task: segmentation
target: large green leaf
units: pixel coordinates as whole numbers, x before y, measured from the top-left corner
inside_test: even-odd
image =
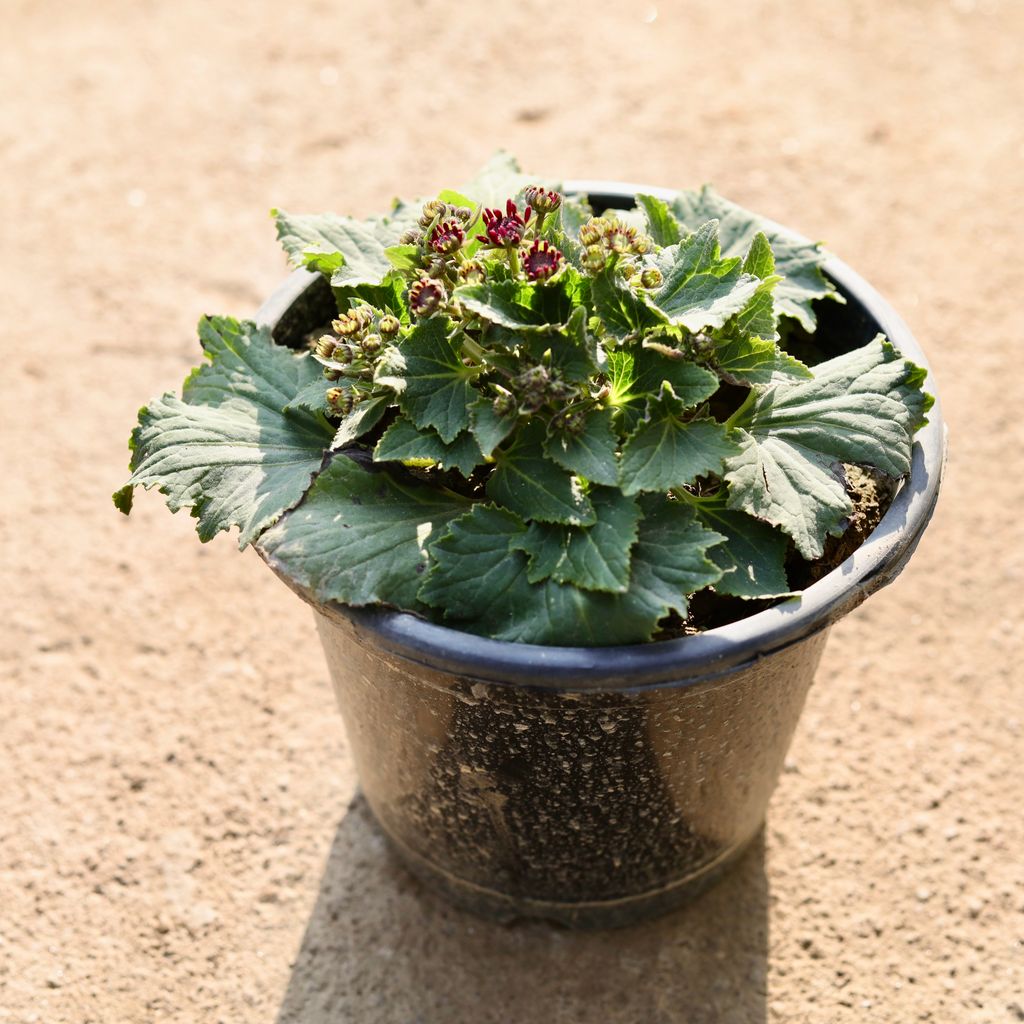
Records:
[[[422,428],[433,427],[447,444],[469,426],[469,406],[476,396],[470,382],[474,372],[465,366],[460,353],[447,334],[447,318],[435,316],[419,323],[398,345],[387,349],[378,367],[376,382],[393,389],[397,394],[400,407],[416,425]]]
[[[469,500],[441,489],[404,480],[383,469],[369,470],[341,453],[320,474],[304,500],[258,541],[261,551],[295,581],[313,591],[321,601],[334,600],[354,606],[382,603],[408,610],[420,608],[416,594],[428,561],[427,545],[441,533],[450,520],[467,510]]]
[[[526,519],[574,525],[591,525],[595,520],[593,508],[573,476],[546,456],[543,445],[545,434],[543,425],[536,422],[519,431],[509,449],[495,451],[496,467],[487,484],[487,496]]]
[[[645,213],[647,220],[647,232],[658,246],[666,247],[677,243],[681,240],[681,235],[679,223],[666,202],[653,196],[645,194],[637,194],[636,199],[639,206]]]
[[[474,468],[485,460],[480,448],[470,431],[461,432],[451,443],[444,442],[434,429],[420,430],[406,417],[400,417],[383,433],[374,450],[374,460],[381,461],[435,462],[443,468],[455,468],[467,478]]]
[[[182,399],[167,394],[140,411],[139,425],[132,434],[131,479],[114,499],[123,512],[130,511],[133,486],[158,487],[173,512],[186,507],[197,520],[197,532],[203,541],[237,525],[242,548],[300,499],[318,470],[331,435],[326,421],[302,409],[281,412],[298,392],[321,375],[320,366],[307,355],[298,356],[273,342],[268,328],[220,317],[200,320],[200,339],[210,363],[194,370],[184,384]]]
[[[304,263],[330,275],[332,286],[340,287],[380,283],[393,266],[384,251],[396,243],[401,233],[416,221],[412,208],[400,208],[394,215],[362,221],[334,214],[291,214],[282,210],[273,210],[279,240],[293,262]]]
[[[390,406],[392,400],[390,395],[386,394],[366,398],[357,405],[354,410],[342,419],[331,442],[331,450],[342,449],[370,431],[380,422]]]
[[[664,383],[669,383],[676,398],[685,409],[695,407],[713,395],[719,386],[719,380],[713,372],[687,360],[670,358],[655,350],[644,348],[637,351],[617,350],[609,353],[611,395],[608,402],[619,412],[626,433],[633,431],[644,416],[648,400],[660,394]]]
[[[784,564],[789,543],[787,537],[777,529],[743,512],[727,508],[724,490],[713,497],[690,500],[698,518],[703,525],[725,537],[727,542],[715,546],[708,555],[722,571],[723,575],[714,585],[718,593],[749,599],[787,596],[790,591]]]
[[[499,415],[494,408],[493,399],[481,395],[470,405],[470,428],[482,453],[486,457],[490,456],[494,450],[515,429],[518,419],[516,413]]]
[[[559,583],[570,583],[583,589],[621,593],[627,591],[630,577],[630,550],[637,537],[637,528],[641,515],[637,500],[611,488],[597,487],[589,494],[597,521],[590,527],[574,527],[532,522],[526,533],[512,541],[512,548],[526,552],[529,557],[528,579],[533,584],[550,578]]]
[[[615,271],[606,269],[595,275],[591,283],[591,298],[594,312],[614,338],[621,341],[657,326],[661,321],[648,306],[643,297],[632,289]]]
[[[615,486],[618,482],[617,438],[612,427],[614,412],[611,408],[592,409],[585,417],[582,428],[577,434],[559,429],[546,440],[544,448],[547,455],[565,469],[581,476],[593,483]]]
[[[780,349],[774,341],[740,334],[732,334],[717,340],[713,356],[714,365],[724,379],[731,383],[750,385],[766,385],[772,383],[779,374],[800,378],[811,378],[811,370],[794,357]]]
[[[774,254],[775,271],[784,278],[776,290],[776,308],[779,314],[797,318],[808,331],[814,331],[816,320],[812,305],[813,300],[839,296],[820,270],[825,258],[819,245],[799,240],[787,232],[776,229],[759,216],[723,198],[706,185],[700,192],[684,191],[671,204],[674,213],[686,228],[692,231],[712,218],[719,220],[719,235],[723,256],[739,257],[746,253],[758,231],[765,234]]]
[[[909,472],[913,431],[922,421],[931,400],[920,390],[924,372],[901,356],[881,336],[865,346],[816,366],[813,379],[796,381],[782,379],[762,392],[754,392],[730,422],[741,430],[742,452],[728,461],[729,507],[748,512],[781,528],[792,537],[802,555],[811,559],[821,556],[826,535],[842,533],[843,521],[852,509],[838,464],[844,462],[868,465],[897,478]]]
[[[620,467],[620,483],[624,494],[633,494],[643,491],[664,491],[689,484],[701,476],[720,473],[725,459],[738,453],[738,446],[729,436],[726,426],[706,417],[689,420],[683,418],[684,407],[673,394],[670,386],[666,383],[657,397],[649,401],[647,418],[639,424],[623,445]]]
[[[501,640],[565,646],[639,643],[649,639],[662,618],[673,610],[685,616],[688,595],[718,580],[721,571],[707,558],[707,549],[722,539],[702,527],[689,509],[660,500],[647,502],[633,554],[629,591],[621,594],[587,591],[551,580],[530,584],[527,555],[511,546],[525,534],[526,526],[519,517],[505,509],[479,505],[451,524],[450,531],[430,548],[435,562],[419,594],[422,601],[442,609],[456,627]]]
[[[662,313],[667,321],[693,332],[722,326],[728,318],[741,311],[760,285],[759,279],[742,271],[740,258],[720,258],[717,221],[712,220],[704,224],[677,245],[662,251],[662,263],[665,268],[663,285],[649,297],[650,305]]]

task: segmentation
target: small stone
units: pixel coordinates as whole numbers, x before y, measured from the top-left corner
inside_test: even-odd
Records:
[[[932,894],[931,890],[926,887],[919,887],[915,893],[916,899],[920,902],[926,902],[931,898]]]

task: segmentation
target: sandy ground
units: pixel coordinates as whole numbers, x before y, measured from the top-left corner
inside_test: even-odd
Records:
[[[1018,0],[622,3],[583,5],[238,0],[5,0],[0,98],[3,318],[3,706],[0,735],[0,1021],[363,1024],[667,1024],[872,1021],[995,1024],[1024,1020],[1021,699],[1024,467],[1021,391],[1020,256],[1024,7]],[[687,910],[630,932],[578,936],[535,925],[503,930],[448,909],[404,876],[386,853],[361,801],[309,613],[253,556],[239,557],[226,537],[204,547],[150,494],[129,522],[114,512],[107,494],[124,479],[127,432],[142,401],[177,384],[197,358],[192,326],[201,312],[249,314],[285,272],[266,213],[270,207],[374,213],[396,193],[415,194],[460,181],[501,144],[549,173],[691,186],[710,179],[727,195],[825,240],[895,302],[934,360],[953,440],[947,482],[938,514],[908,574],[836,628],[772,806],[763,843],[721,887]]]

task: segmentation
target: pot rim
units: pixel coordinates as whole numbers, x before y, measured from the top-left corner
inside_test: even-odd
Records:
[[[856,298],[896,348],[928,371],[925,386],[936,398],[927,423],[914,437],[911,472],[876,528],[856,551],[832,571],[796,596],[745,618],[703,632],[671,640],[607,647],[558,647],[495,640],[426,621],[409,612],[377,607],[353,607],[319,600],[258,550],[271,569],[295,592],[328,618],[346,620],[387,651],[442,672],[500,683],[550,689],[622,689],[669,683],[695,683],[729,672],[824,630],[897,577],[910,559],[934,511],[945,461],[947,435],[931,367],[903,319],[875,288],[841,260],[830,256],[822,267],[827,276]],[[320,277],[300,267],[282,282],[255,314],[258,323],[274,329],[299,296]],[[680,190],[607,181],[571,180],[564,183],[564,191],[609,200],[631,199],[638,191],[670,201]],[[768,220],[773,229],[806,243],[806,237]]]

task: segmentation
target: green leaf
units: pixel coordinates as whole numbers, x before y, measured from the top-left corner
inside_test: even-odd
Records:
[[[370,431],[379,423],[391,404],[391,397],[386,394],[363,399],[341,422],[330,445],[332,451],[338,450],[350,444]]]
[[[530,330],[548,330],[558,326],[557,320],[553,323],[545,318],[544,313],[537,308],[538,289],[534,286],[514,281],[502,281],[456,287],[452,297],[467,309],[489,322],[517,331]]]
[[[532,357],[548,367],[558,370],[563,379],[571,382],[586,383],[594,373],[601,372],[607,361],[604,351],[587,329],[585,307],[579,306],[573,312],[564,330],[553,333],[529,334],[519,339]]]
[[[732,335],[716,344],[714,359],[715,366],[727,382],[748,385],[766,385],[772,383],[778,375],[784,375],[806,379],[812,376],[812,371],[794,357],[781,350],[774,341],[738,335]]]
[[[787,537],[775,528],[743,512],[729,509],[723,491],[713,497],[689,500],[700,522],[706,527],[725,537],[726,543],[713,547],[709,556],[722,571],[723,575],[714,585],[718,593],[748,599],[761,599],[788,596],[790,592],[784,564],[789,543]]]
[[[757,437],[741,429],[738,434],[741,451],[726,463],[726,478],[729,488],[728,507],[743,511],[778,526],[793,539],[798,551],[807,559],[821,557],[826,535],[841,536],[853,507],[841,480],[841,470],[836,461],[827,455],[789,444],[782,439],[764,433]]]
[[[776,309],[780,315],[795,317],[809,331],[814,331],[816,320],[812,305],[813,300],[829,297],[842,300],[821,270],[825,257],[819,245],[799,240],[787,232],[773,227],[762,218],[725,199],[706,186],[699,192],[682,192],[672,203],[673,212],[689,231],[713,218],[718,220],[721,248],[725,256],[741,256],[747,252],[758,232],[764,233],[774,254],[775,271],[784,277],[776,292]]]
[[[637,528],[641,515],[636,499],[628,497],[613,489],[597,487],[590,494],[597,521],[590,527],[574,527],[532,522],[525,534],[512,540],[511,547],[525,552],[529,557],[528,579],[533,584],[550,578],[559,583],[567,583],[589,590],[624,593],[628,588],[630,576],[630,550],[637,537]]]
[[[334,600],[354,606],[382,603],[408,610],[420,609],[416,594],[428,561],[427,547],[454,518],[469,508],[469,500],[436,487],[407,482],[382,469],[370,471],[344,455],[337,455],[319,476],[303,502],[260,539],[259,546],[269,560],[299,584],[313,591],[320,601]]]
[[[742,452],[728,462],[729,504],[780,527],[793,538],[801,554],[810,559],[820,557],[827,534],[841,535],[843,519],[853,510],[837,467],[842,462],[865,464],[897,478],[909,472],[913,431],[920,424],[928,403],[921,389],[921,369],[900,356],[881,336],[865,346],[816,366],[813,379],[797,381],[779,380],[761,393],[754,392],[732,419],[732,425],[742,428]]]
[[[332,270],[331,285],[340,287],[367,284],[379,284],[393,267],[384,250],[395,243],[403,230],[411,223],[411,213],[406,212],[400,217],[376,218],[364,221],[332,214],[298,215],[275,209],[274,214],[279,240],[293,262],[314,262],[318,269]],[[339,266],[335,254],[340,254],[343,258]]]
[[[305,410],[327,416],[334,415],[333,410],[326,400],[326,393],[329,388],[340,385],[345,387],[345,382],[340,381],[335,384],[328,383],[320,373],[314,379],[302,386],[283,408],[284,413],[299,410]]]
[[[712,220],[704,224],[675,247],[662,251],[665,268],[663,285],[649,297],[650,304],[661,312],[670,323],[681,326],[692,332],[722,326],[727,319],[742,309],[758,287],[758,279],[742,272],[739,258],[720,259],[717,221]]]
[[[647,500],[633,553],[629,591],[621,594],[587,591],[549,579],[533,585],[529,582],[527,556],[511,547],[527,530],[522,520],[508,510],[479,505],[451,524],[450,531],[430,548],[435,562],[420,592],[421,600],[442,609],[456,627],[500,640],[567,646],[639,643],[651,638],[659,620],[673,609],[685,615],[689,593],[715,582],[721,571],[707,558],[706,549],[722,539],[699,525],[690,509]]]
[[[634,494],[643,491],[664,491],[691,483],[700,476],[720,473],[725,459],[736,454],[739,448],[729,437],[726,427],[709,418],[700,418],[687,421],[680,418],[684,408],[666,382],[658,397],[649,401],[647,419],[640,423],[624,444],[620,466],[620,481],[623,493]]]
[[[591,299],[594,311],[612,336],[620,341],[659,325],[660,319],[648,306],[643,297],[632,289],[613,269],[605,269],[593,277],[591,284]]]
[[[777,318],[775,314],[772,288],[780,279],[776,277],[771,277],[762,282],[744,307],[726,323],[722,333],[728,336],[738,336],[742,338],[761,338],[774,342],[778,339]]]
[[[239,546],[244,547],[301,498],[320,466],[331,430],[322,420],[303,410],[281,412],[296,393],[321,375],[317,362],[274,344],[268,328],[220,317],[200,320],[200,339],[210,363],[194,370],[184,385],[182,399],[167,394],[140,411],[139,425],[132,434],[131,479],[118,494],[117,503],[124,512],[131,508],[131,487],[158,487],[173,512],[187,507],[196,518],[199,537],[203,542],[234,525],[239,528]]]
[[[509,449],[494,452],[496,467],[488,482],[486,490],[489,498],[524,517],[544,522],[589,525],[595,521],[593,508],[574,477],[546,456],[543,448],[544,426],[534,422],[519,432]]]
[[[763,231],[758,231],[753,238],[743,264],[743,272],[757,277],[763,281],[776,276],[775,271],[775,259],[769,240]]]
[[[479,446],[471,433],[465,431],[457,436],[451,443],[444,442],[434,429],[421,430],[405,417],[400,417],[388,427],[374,449],[374,461],[403,461],[416,462],[425,461],[439,464],[443,468],[453,468],[468,477],[475,467],[483,462],[484,458]]]
[[[397,393],[399,407],[420,428],[433,427],[447,444],[469,426],[469,406],[476,396],[470,383],[473,372],[463,364],[461,355],[447,335],[447,318],[435,316],[419,323],[398,345],[386,350],[378,367],[377,383],[391,388]]]
[[[632,432],[644,416],[648,399],[659,395],[665,382],[669,383],[676,398],[687,409],[696,406],[713,395],[719,386],[719,380],[714,373],[690,361],[672,359],[652,349],[641,349],[634,354],[627,351],[612,351],[609,355],[611,395],[608,402],[618,410],[626,433]]]
[[[392,266],[400,270],[418,270],[421,265],[421,254],[419,246],[411,244],[400,244],[384,248],[384,255]]]
[[[470,428],[484,456],[490,456],[496,447],[510,434],[517,424],[518,418],[515,414],[500,416],[495,413],[492,399],[482,396],[474,401],[470,407]]]
[[[330,280],[333,276],[344,264],[344,258],[340,252],[328,252],[318,250],[314,251],[304,251],[296,255],[301,261],[301,265],[310,270],[322,274]]]
[[[544,450],[549,457],[565,469],[597,484],[616,486],[618,482],[617,439],[612,427],[614,412],[611,408],[593,409],[587,414],[582,431],[578,434],[571,434],[565,431],[558,431],[546,440]]]
[[[658,246],[664,247],[678,243],[681,238],[679,223],[666,202],[653,196],[644,194],[637,194],[636,199],[639,206],[643,209],[647,219],[647,232]]]

